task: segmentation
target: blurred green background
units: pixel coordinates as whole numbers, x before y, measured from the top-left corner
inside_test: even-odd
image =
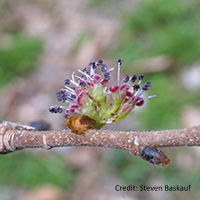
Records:
[[[188,126],[197,125],[200,120],[200,28],[200,1],[158,0],[125,1],[101,0],[77,1],[72,2],[66,1],[18,0],[1,0],[0,5],[0,109],[0,119],[18,122],[27,124],[39,120],[46,121],[51,124],[52,128],[63,128],[63,119],[48,113],[48,107],[55,104],[56,100],[55,94],[62,86],[62,80],[70,77],[73,70],[84,68],[91,59],[103,59],[111,67],[115,66],[118,58],[124,60],[122,67],[123,72],[131,75],[141,73],[145,75],[145,80],[151,81],[153,87],[148,91],[148,95],[154,95],[158,97],[146,100],[144,108],[134,110],[128,118],[121,122],[108,126],[108,129],[121,130],[156,130],[182,128]],[[42,150],[25,150],[7,155],[0,156],[0,200],[15,199],[19,200],[36,198],[32,192],[39,193],[38,200],[42,195],[38,191],[45,193],[43,186],[47,185],[59,189],[59,196],[56,192],[52,194],[52,199],[88,199],[88,196],[98,199],[173,199],[199,199],[200,193],[200,163],[199,158],[200,152],[197,147],[191,148],[165,148],[164,150],[172,160],[172,164],[164,168],[150,164],[121,150],[115,150],[89,149],[85,147],[46,151]],[[114,188],[117,184],[156,186],[173,185],[186,186],[191,185],[192,189],[190,192],[164,192],[160,193],[136,192],[116,192]]]

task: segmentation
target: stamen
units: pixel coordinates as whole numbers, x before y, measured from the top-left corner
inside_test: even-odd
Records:
[[[90,63],[89,62],[90,70],[90,75],[93,75],[95,73],[96,65],[95,67],[95,63],[92,59]]]
[[[140,84],[141,83],[144,77],[145,76],[141,74],[139,75],[138,76],[139,81],[138,84]]]
[[[75,94],[74,90],[71,88],[67,86],[65,86],[67,90],[68,89],[72,94]],[[77,86],[79,85],[75,82],[77,85]]]
[[[76,95],[72,94],[70,95],[71,99],[74,99],[72,100],[76,99]]]
[[[143,98],[146,99],[152,98],[157,96],[156,95],[152,95],[147,97]]]
[[[63,111],[62,106],[54,105],[56,106],[52,106],[49,108],[49,112],[54,113],[62,113]]]
[[[106,71],[109,72],[115,69],[116,68],[112,68],[108,70]]]
[[[86,73],[85,73],[78,69],[79,72],[84,75],[89,79],[91,80],[93,79],[89,76],[91,75],[89,75]]]
[[[95,64],[96,66],[101,65],[103,64],[103,60],[101,59],[99,59]]]
[[[140,96],[144,91],[145,90],[141,89],[140,90],[135,97],[136,97],[136,98]]]
[[[94,69],[95,67],[96,69],[95,63],[92,59],[91,62],[89,64],[90,67]]]
[[[130,81],[134,83],[137,79],[137,76],[136,75],[132,75],[134,76],[130,77]]]
[[[75,78],[76,76],[79,80],[80,82],[82,79],[84,79],[79,76],[75,75]]]
[[[73,99],[70,99],[66,100],[63,102],[71,104],[73,102],[71,101],[75,101]]]
[[[74,70],[72,73],[72,80],[75,82],[74,76],[75,72]]]
[[[80,81],[79,86],[80,84],[81,88],[83,88],[87,85],[86,84],[84,81]]]
[[[82,74],[81,79],[87,80],[87,78],[84,74],[83,76]]]
[[[151,85],[151,83],[152,82],[148,81],[144,84],[148,84]]]
[[[76,81],[71,80],[71,83],[77,87],[78,85],[78,83],[74,82]],[[66,86],[65,86],[66,88],[68,87]]]
[[[129,78],[130,79],[128,74],[126,74],[123,80],[125,84],[126,83],[129,82]]]
[[[85,68],[81,71],[88,74],[89,74],[87,70],[87,68]]]
[[[121,65],[123,61],[124,60],[118,59],[118,64],[120,64]]]
[[[68,100],[74,101],[72,100],[76,99],[76,95],[73,94],[68,91],[64,88],[62,89],[58,92],[56,94],[58,102],[59,101],[63,102],[72,103],[69,101]]]
[[[104,85],[106,84],[104,83],[106,83],[110,80],[111,76],[110,78],[106,76],[109,76],[108,75],[109,74],[110,76],[112,74],[110,72],[116,68],[112,68],[108,70],[101,76],[102,80],[101,78],[101,84]],[[105,76],[108,78],[109,79],[105,79]],[[107,73],[109,73],[107,75],[106,72]]]
[[[106,72],[110,72],[115,69],[114,67],[112,68],[111,68]]]
[[[133,87],[134,91],[138,91],[140,88],[139,84],[135,84]]]
[[[118,64],[117,62],[118,66],[118,82],[117,82],[119,86],[120,78],[120,67],[123,61],[120,59],[118,59]]]
[[[107,71],[107,65],[106,64],[102,64],[101,70],[103,73]]]
[[[143,85],[142,89],[145,91],[146,91],[151,87],[151,83],[148,81]]]
[[[106,72],[105,74],[104,72],[104,79],[106,80],[110,80],[110,72]]]
[[[64,80],[64,85],[69,85],[70,84],[70,80],[69,79],[65,79],[67,80]]]
[[[60,91],[56,93],[57,99],[59,101],[64,102],[69,98],[69,94],[71,94],[64,89],[61,89]]]
[[[141,80],[143,80],[144,76],[145,75],[140,74],[139,76],[138,74],[138,79]]]

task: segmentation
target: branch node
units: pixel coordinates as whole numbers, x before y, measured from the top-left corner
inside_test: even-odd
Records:
[[[17,132],[19,135],[22,134],[22,130],[26,130],[31,131],[35,130],[35,128],[30,126],[20,125],[19,124],[7,121],[2,121],[4,122],[0,124],[0,154],[4,154],[12,152],[16,150],[15,146],[14,145],[14,137]]]
[[[134,144],[138,146],[139,146],[139,143],[137,135],[136,135],[134,140]]]
[[[47,144],[46,136],[47,135],[43,134],[43,148],[48,149],[46,150],[50,150],[52,147]]]
[[[3,141],[4,143],[4,148],[6,149],[3,149],[10,152],[15,151],[15,146],[14,148],[13,140],[15,133],[16,132],[12,130],[8,130],[4,135]]]
[[[1,124],[0,125],[0,152],[3,152],[4,150],[4,136],[6,132],[8,129],[8,128],[4,122]]]
[[[129,152],[136,156],[139,156],[140,154],[140,150],[139,145],[138,138],[139,137],[135,136],[134,140],[130,147]]]

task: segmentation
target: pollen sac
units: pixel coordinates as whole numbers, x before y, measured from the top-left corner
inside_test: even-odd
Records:
[[[106,64],[102,64],[101,70],[103,73],[107,71],[107,69],[108,69]]]
[[[142,88],[145,92],[146,91],[151,87],[151,83],[148,81],[147,81]]]
[[[106,72],[105,74],[104,72],[104,79],[106,80],[110,80],[110,72]]]
[[[130,75],[126,74],[123,80],[125,84],[126,83],[129,81],[129,76]]]
[[[51,106],[49,109],[50,112],[55,113],[62,113],[64,110],[64,117],[73,116],[75,112],[75,114],[81,116],[86,116],[94,122],[91,127],[98,129],[107,124],[119,121],[125,117],[137,106],[142,106],[144,103],[144,99],[140,96],[151,87],[151,83],[148,81],[141,87],[141,83],[144,78],[144,75],[138,75],[138,77],[134,75],[130,77],[127,73],[120,81],[120,69],[123,62],[121,59],[118,60],[117,65],[117,77],[112,76],[112,71],[116,68],[110,68],[102,62],[104,61],[100,59],[96,62],[92,60],[89,64],[90,68],[90,71],[85,68],[82,70],[78,70],[78,74],[76,76],[74,71],[72,74],[72,79],[65,79],[64,84],[65,87],[56,93],[57,101],[67,104],[63,106]],[[100,73],[96,73],[96,68],[100,68]],[[149,98],[154,96],[150,96]]]
[[[89,65],[92,69],[96,69],[95,62],[93,61],[92,60],[89,64]]]
[[[70,84],[70,80],[68,79],[67,78],[64,82],[64,85],[69,85]]]
[[[139,76],[138,74],[138,79],[141,80],[143,80],[144,76],[145,75],[140,74]]]
[[[57,99],[57,100],[61,102],[65,102],[68,98],[68,94],[66,90],[65,89],[61,89],[60,91],[56,93]]]
[[[134,91],[138,91],[140,88],[139,84],[135,84],[133,87]]]
[[[89,74],[89,71],[88,73],[87,68],[84,68],[82,71],[85,73]]]
[[[122,65],[123,60],[119,59],[118,60],[118,65]]]
[[[62,113],[63,111],[63,110],[60,106],[56,105],[57,106],[51,106],[49,109],[50,112],[53,113]]]
[[[134,74],[131,78],[131,82],[133,82],[133,83],[137,80],[137,76],[135,75]]]
[[[99,59],[95,64],[95,65],[99,66],[97,65],[102,65],[103,61],[104,60]]]
[[[81,79],[86,80],[87,80],[87,78],[84,74],[83,76],[82,74]]]
[[[86,84],[84,81],[80,81],[79,85],[83,88],[84,86],[85,88]]]
[[[73,100],[76,99],[76,95],[72,94],[70,94],[69,98]]]

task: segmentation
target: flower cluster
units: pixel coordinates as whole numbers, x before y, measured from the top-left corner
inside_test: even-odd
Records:
[[[117,80],[112,80],[113,78],[111,73],[115,68],[108,69],[107,64],[106,66],[101,59],[96,62],[92,61],[89,63],[90,69],[90,73],[85,67],[83,70],[79,70],[80,76],[75,75],[75,72],[72,73],[72,79],[66,79],[64,82],[65,87],[61,89],[58,93],[56,93],[58,101],[70,104],[67,106],[51,106],[49,109],[50,112],[55,113],[62,113],[64,110],[64,115],[65,119],[68,115],[72,115],[74,113],[78,113],[81,115],[85,115],[94,120],[95,120],[95,128],[100,128],[106,124],[116,122],[122,119],[128,115],[135,106],[141,106],[144,104],[144,100],[141,96],[143,92],[148,90],[151,86],[151,84],[148,80],[142,87],[140,85],[144,77],[142,74],[137,76],[136,75],[130,76],[127,73],[121,81],[120,78],[120,67],[123,61],[120,58],[117,63],[118,67],[118,75]],[[95,72],[97,68],[100,68],[102,74],[98,74]],[[108,83],[116,81],[116,85],[110,84]],[[154,97],[150,96],[146,98]]]

